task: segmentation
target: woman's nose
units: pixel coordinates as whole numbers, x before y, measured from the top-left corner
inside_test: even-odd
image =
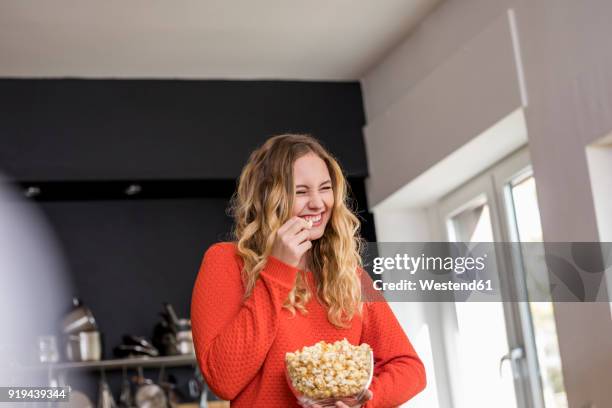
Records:
[[[324,207],[324,202],[321,196],[318,192],[315,192],[310,195],[309,203],[309,207],[319,209]]]

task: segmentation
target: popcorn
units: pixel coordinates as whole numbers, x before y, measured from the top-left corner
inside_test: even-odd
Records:
[[[292,353],[286,353],[285,361],[289,378],[294,389],[306,397],[315,399],[352,397],[360,393],[369,385],[372,369],[372,349],[368,344],[364,343],[359,346],[351,345],[346,338],[331,344],[321,341],[312,346],[306,346]]]

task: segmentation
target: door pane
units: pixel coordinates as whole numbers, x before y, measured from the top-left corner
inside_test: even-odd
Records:
[[[567,402],[563,382],[562,370],[552,303],[548,302],[529,302],[529,308],[531,312],[532,329],[534,334],[538,360],[545,404],[546,408],[567,408]],[[543,238],[537,201],[536,186],[534,177],[530,175],[525,178],[521,178],[510,184],[512,203],[514,210],[515,222],[520,243],[531,243],[542,242]],[[533,298],[536,296],[530,296],[530,289],[538,287],[536,283],[527,282],[528,296]],[[532,260],[524,262],[525,268],[533,267],[538,264]],[[537,275],[526,270],[528,277]],[[530,251],[522,251],[527,254]]]
[[[492,406],[504,408],[517,408],[512,372],[508,363],[502,377],[500,375],[499,359],[508,352],[508,346],[503,305],[501,302],[456,302],[455,306],[458,328],[458,350],[461,373],[461,383],[459,399],[459,408],[488,408]],[[463,210],[448,220],[448,234],[453,242],[494,242],[490,213],[490,209],[485,197],[481,196],[474,200]]]
[[[493,242],[493,233],[489,211],[489,207],[484,196],[478,198],[466,209],[451,218],[451,223],[452,227],[451,236],[455,242]]]

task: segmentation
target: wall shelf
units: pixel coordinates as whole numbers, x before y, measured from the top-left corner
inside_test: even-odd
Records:
[[[148,368],[165,367],[192,366],[197,366],[197,361],[195,355],[182,355],[178,356],[142,357],[83,362],[67,362],[43,364],[33,367],[27,367],[36,370],[49,370],[53,371],[70,370],[113,370],[125,368]]]

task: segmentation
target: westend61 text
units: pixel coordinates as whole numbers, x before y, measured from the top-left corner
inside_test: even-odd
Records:
[[[375,290],[390,291],[413,291],[419,289],[425,291],[493,291],[491,280],[475,280],[468,282],[455,282],[451,281],[443,282],[437,282],[433,280],[427,280],[422,279],[418,280],[419,288],[417,288],[417,281],[402,280],[398,282],[384,282],[381,280],[377,280],[373,281],[373,286]]]

